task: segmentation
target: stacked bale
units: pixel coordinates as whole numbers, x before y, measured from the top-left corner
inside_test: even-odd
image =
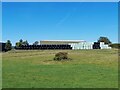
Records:
[[[93,43],[89,42],[82,42],[80,43],[75,43],[77,44],[73,43],[68,44],[71,45],[72,49],[93,49]]]
[[[94,42],[93,47],[93,49],[101,49],[100,44],[99,42]]]
[[[69,45],[63,45],[65,44],[61,45],[23,45],[19,47],[15,47],[15,49],[24,50],[40,50],[38,49],[43,50],[47,50],[52,49],[50,50],[57,49],[71,49],[73,48]]]
[[[104,43],[105,42],[100,42],[100,45],[101,49],[111,49],[111,47],[108,47],[110,46]]]

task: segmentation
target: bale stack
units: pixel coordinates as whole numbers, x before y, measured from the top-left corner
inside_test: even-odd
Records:
[[[61,45],[23,45],[19,47],[15,47],[15,49],[22,50],[49,50],[52,49],[50,50],[57,49],[71,49],[73,48],[69,45],[63,45],[65,44]]]
[[[79,43],[75,43],[77,44],[73,43],[69,43],[70,46],[71,44],[72,49],[93,49],[93,44],[95,43],[89,42],[83,42]]]
[[[103,43],[105,42],[100,42],[100,45],[101,49],[110,49],[112,48],[108,46],[110,45]]]

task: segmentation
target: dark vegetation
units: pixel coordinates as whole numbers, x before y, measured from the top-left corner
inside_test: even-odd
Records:
[[[32,44],[35,45],[39,45],[39,43],[40,42],[36,41]]]
[[[113,44],[108,45],[113,48],[120,49],[120,43],[115,43]]]
[[[16,43],[16,47],[21,47],[23,45],[29,45],[28,41],[26,40],[27,41],[23,41],[21,38],[18,43],[17,41]]]
[[[5,51],[8,51],[12,49],[12,45],[10,40],[6,40],[8,41],[5,43]]]
[[[112,42],[106,37],[100,37],[98,40],[98,42],[104,42],[106,44],[111,44]]]
[[[5,48],[5,43],[0,42],[0,52],[2,52],[6,51]]]
[[[60,61],[63,60],[69,60],[68,55],[68,53],[66,52],[59,52],[55,54],[54,60]]]

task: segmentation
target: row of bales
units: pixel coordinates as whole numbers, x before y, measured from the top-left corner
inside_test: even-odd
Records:
[[[15,46],[14,49],[19,50],[51,50],[49,49],[53,50],[58,49],[62,50],[67,49],[69,50],[74,49],[74,50],[81,49],[106,49],[111,48],[107,46],[109,45],[106,45],[102,42],[103,43],[99,42],[101,43],[96,42],[92,43],[83,42],[85,43],[80,43],[74,44],[76,43],[70,44],[54,44],[48,45],[50,44],[35,45],[22,45],[18,47],[19,46]],[[5,43],[4,43],[0,46],[2,46],[2,50],[5,50],[4,46],[5,48]]]
[[[22,50],[44,50],[57,49],[69,49],[69,50],[73,48],[69,45],[63,45],[65,44],[61,45],[23,45],[19,47],[15,47],[15,49],[19,50],[17,49]]]
[[[16,46],[15,45],[14,49],[19,50],[56,50],[54,49],[58,50],[62,50],[66,49],[69,50],[74,49],[72,50],[83,49],[108,49],[112,48],[107,46],[109,45],[106,45],[102,42],[103,43],[99,42],[101,43],[95,42],[90,44],[89,42],[89,44],[85,43],[87,44],[83,43],[85,44],[80,43],[74,44],[76,43],[72,44],[55,44],[57,45],[53,44],[49,45],[50,44],[46,44],[42,45],[44,44],[40,45],[22,45],[18,47]],[[1,45],[0,45],[2,50],[0,51],[7,51],[5,48],[5,43],[1,43]]]
[[[69,50],[74,49],[74,50],[81,49],[102,49],[101,44],[102,43],[95,42],[93,43],[89,43],[85,42],[83,43],[78,43],[74,44],[76,43],[70,44],[49,44],[35,45],[22,45],[19,47],[15,47],[15,49],[24,50],[45,50],[54,49],[52,50],[57,49],[71,49]],[[103,44],[102,46],[104,46]]]
[[[85,42],[83,43],[82,41],[81,43],[77,43],[65,44],[47,44],[33,45],[22,45],[18,47],[16,45],[15,49],[19,50],[17,49],[22,50],[48,50],[53,49],[51,50],[59,49],[63,49],[61,50],[67,49],[71,50],[72,49],[76,50],[79,49],[101,49],[100,45],[101,44],[96,42],[92,43]]]
[[[101,49],[100,44],[101,43],[95,42],[94,41],[93,48],[94,49]]]

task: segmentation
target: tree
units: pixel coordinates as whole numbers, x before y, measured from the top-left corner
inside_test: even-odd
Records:
[[[6,45],[5,43],[5,47],[6,51],[8,51],[12,49],[12,45],[10,40],[7,40]]]
[[[19,41],[19,47],[22,46],[23,42],[23,40],[21,38]]]
[[[29,45],[28,41],[26,41],[28,40],[24,41],[23,40],[22,45]]]
[[[16,42],[16,47],[19,47],[20,46],[20,42]]]
[[[22,46],[23,42],[22,38],[21,40],[20,38],[19,42],[16,42],[16,47],[18,47]]]
[[[26,40],[27,41],[23,41],[21,38],[18,43],[17,41],[16,43],[16,47],[21,47],[23,45],[29,45],[28,41]]]
[[[18,41],[21,43],[23,43],[23,40],[21,39]]]
[[[40,42],[36,41],[32,44],[34,45],[38,45],[39,43]]]
[[[98,40],[98,42],[104,42],[106,44],[111,44],[112,42],[106,37],[100,37]]]

